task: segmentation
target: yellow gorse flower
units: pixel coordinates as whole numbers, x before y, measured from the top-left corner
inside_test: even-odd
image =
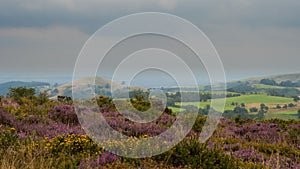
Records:
[[[10,128],[11,133],[12,132],[15,132],[17,130],[14,128]]]

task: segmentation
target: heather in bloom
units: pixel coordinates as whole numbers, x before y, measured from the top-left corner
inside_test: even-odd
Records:
[[[242,149],[238,150],[233,153],[234,157],[247,161],[256,162],[263,162],[264,160],[262,155],[256,150],[252,147],[248,147],[250,148]]]
[[[79,166],[79,169],[92,168],[96,167],[100,167],[109,163],[112,163],[116,161],[120,161],[122,159],[116,155],[105,151],[106,152],[103,152],[101,156],[94,160],[88,161],[89,162],[81,161],[81,162]]]
[[[13,126],[13,125],[15,122],[14,116],[13,115],[8,113],[2,109],[0,107],[0,124],[4,125]]]
[[[76,107],[78,115],[88,117],[86,121],[80,121],[89,128],[97,130],[101,141],[99,145],[87,136],[78,121],[73,105],[62,105],[51,101],[51,104],[34,107],[24,105],[16,107],[7,105],[0,109],[0,159],[7,162],[14,158],[22,159],[22,163],[14,162],[19,168],[30,167],[31,164],[40,162],[52,166],[48,168],[95,168],[126,167],[141,168],[148,166],[159,168],[209,168],[213,167],[218,168],[300,168],[300,121],[288,121],[275,119],[259,121],[246,119],[221,119],[218,128],[210,139],[204,143],[199,143],[198,138],[207,117],[203,115],[198,116],[192,129],[182,141],[170,150],[154,157],[143,159],[131,159],[118,156],[107,151],[112,150],[117,154],[121,153],[130,155],[135,154],[143,155],[161,149],[160,145],[141,142],[141,138],[150,138],[161,134],[169,129],[177,119],[175,115],[164,112],[156,119],[147,123],[135,123],[122,115],[136,116],[131,111],[120,113],[116,111],[101,111],[98,106],[90,109],[84,106]],[[105,135],[98,125],[96,116],[101,114],[109,126],[127,136],[121,140],[106,140]],[[163,137],[163,144],[172,147],[172,139],[180,135],[180,131],[174,129]],[[48,110],[47,114],[36,112],[40,110]]]
[[[50,119],[52,119],[56,121],[63,122],[61,123],[75,125],[79,124],[79,122],[73,106],[71,105],[58,105],[51,109],[48,114]]]

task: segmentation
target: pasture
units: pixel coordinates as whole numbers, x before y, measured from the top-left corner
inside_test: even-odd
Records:
[[[265,94],[249,94],[247,95],[242,95],[237,97],[233,97],[227,98],[226,99],[224,110],[232,110],[236,107],[231,103],[237,103],[239,104],[244,103],[249,112],[250,107],[255,107],[259,109],[261,103],[264,103],[267,107],[268,105],[269,109],[264,118],[267,119],[277,118],[287,120],[292,119],[297,120],[299,119],[297,115],[297,110],[300,109],[300,104],[295,103],[292,98],[279,97],[275,96],[269,96]],[[182,102],[182,106],[192,105],[197,107],[204,108],[207,106],[205,105],[211,105],[211,100],[204,102]],[[276,109],[276,105],[278,104],[282,106],[286,104],[288,105],[290,103],[296,104],[296,107],[291,107],[293,108],[288,107],[287,109],[282,108],[280,109]],[[180,112],[181,109],[177,107],[168,107],[173,110],[172,111],[176,113]],[[220,108],[214,108],[218,111],[222,111],[222,109]],[[224,101],[221,99],[215,99],[215,101]],[[179,102],[175,105],[180,106]]]
[[[286,104],[294,102],[292,98],[279,97],[275,96],[269,96],[265,94],[250,94],[248,95],[243,95],[236,97],[234,97],[226,98],[225,110],[231,110],[235,107],[234,106],[230,104],[234,103],[238,103],[239,104],[243,103],[247,105],[247,104],[251,104],[255,103],[258,104],[262,103],[267,104]],[[182,104],[183,106],[188,105],[199,106],[199,102],[183,102]],[[200,102],[200,107],[203,108],[207,105],[211,105],[211,101],[206,101],[208,102]],[[221,101],[221,99],[217,99],[215,100]],[[177,105],[180,105],[180,103],[177,103]]]
[[[297,111],[284,111],[282,112],[271,112],[265,113],[265,114],[264,118],[267,119],[272,119],[277,118],[285,120],[292,120],[290,119],[298,120],[299,118],[298,119]]]

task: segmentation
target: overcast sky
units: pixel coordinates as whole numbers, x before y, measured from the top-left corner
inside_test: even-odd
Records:
[[[60,78],[64,76],[71,76],[77,56],[85,42],[94,32],[107,23],[122,16],[139,12],[163,12],[173,14],[188,20],[200,28],[210,39],[216,48],[223,62],[228,79],[234,79],[274,74],[295,73],[300,72],[300,1],[296,0],[217,0],[192,0],[179,1],[175,0],[149,0],[145,1],[139,0],[52,0],[0,0],[0,82],[13,77],[21,79],[35,77],[42,80],[47,80],[48,76]]]

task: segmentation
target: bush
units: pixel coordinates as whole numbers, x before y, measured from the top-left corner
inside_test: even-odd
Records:
[[[0,132],[0,148],[5,149],[6,149],[11,146],[15,146],[19,144],[18,140],[18,136],[16,134],[16,130],[15,128],[11,128],[8,130],[4,130]]]
[[[201,132],[203,127],[206,120],[206,117],[202,115],[198,115],[192,129],[196,132]]]
[[[292,103],[290,103],[289,102],[288,107],[295,107],[296,105]]]
[[[80,135],[71,134],[67,135],[64,135],[55,137],[51,139],[45,138],[43,141],[44,144],[49,153],[56,155],[60,153],[68,154],[72,154],[74,155],[76,154],[85,156],[88,155],[100,155],[102,152],[102,148],[98,146],[98,144],[93,141],[86,135]]]
[[[192,168],[238,168],[239,164],[239,161],[230,157],[229,155],[225,155],[221,150],[215,147],[216,148],[208,148],[208,146],[205,142],[204,144],[199,142],[198,137],[193,136],[185,139],[169,151],[163,154],[156,157],[154,157],[154,159],[166,161],[169,165],[172,165],[176,167],[190,166]]]
[[[116,110],[115,105],[114,105],[112,100],[111,98],[107,96],[99,95],[97,99],[97,103],[100,108],[100,111],[103,112],[113,111]]]
[[[21,99],[27,97],[25,98],[29,98],[33,99],[35,96],[35,89],[31,88],[20,87],[16,88],[11,88],[9,89],[9,93],[6,95],[11,98],[12,98],[17,102],[22,105],[23,103]]]

